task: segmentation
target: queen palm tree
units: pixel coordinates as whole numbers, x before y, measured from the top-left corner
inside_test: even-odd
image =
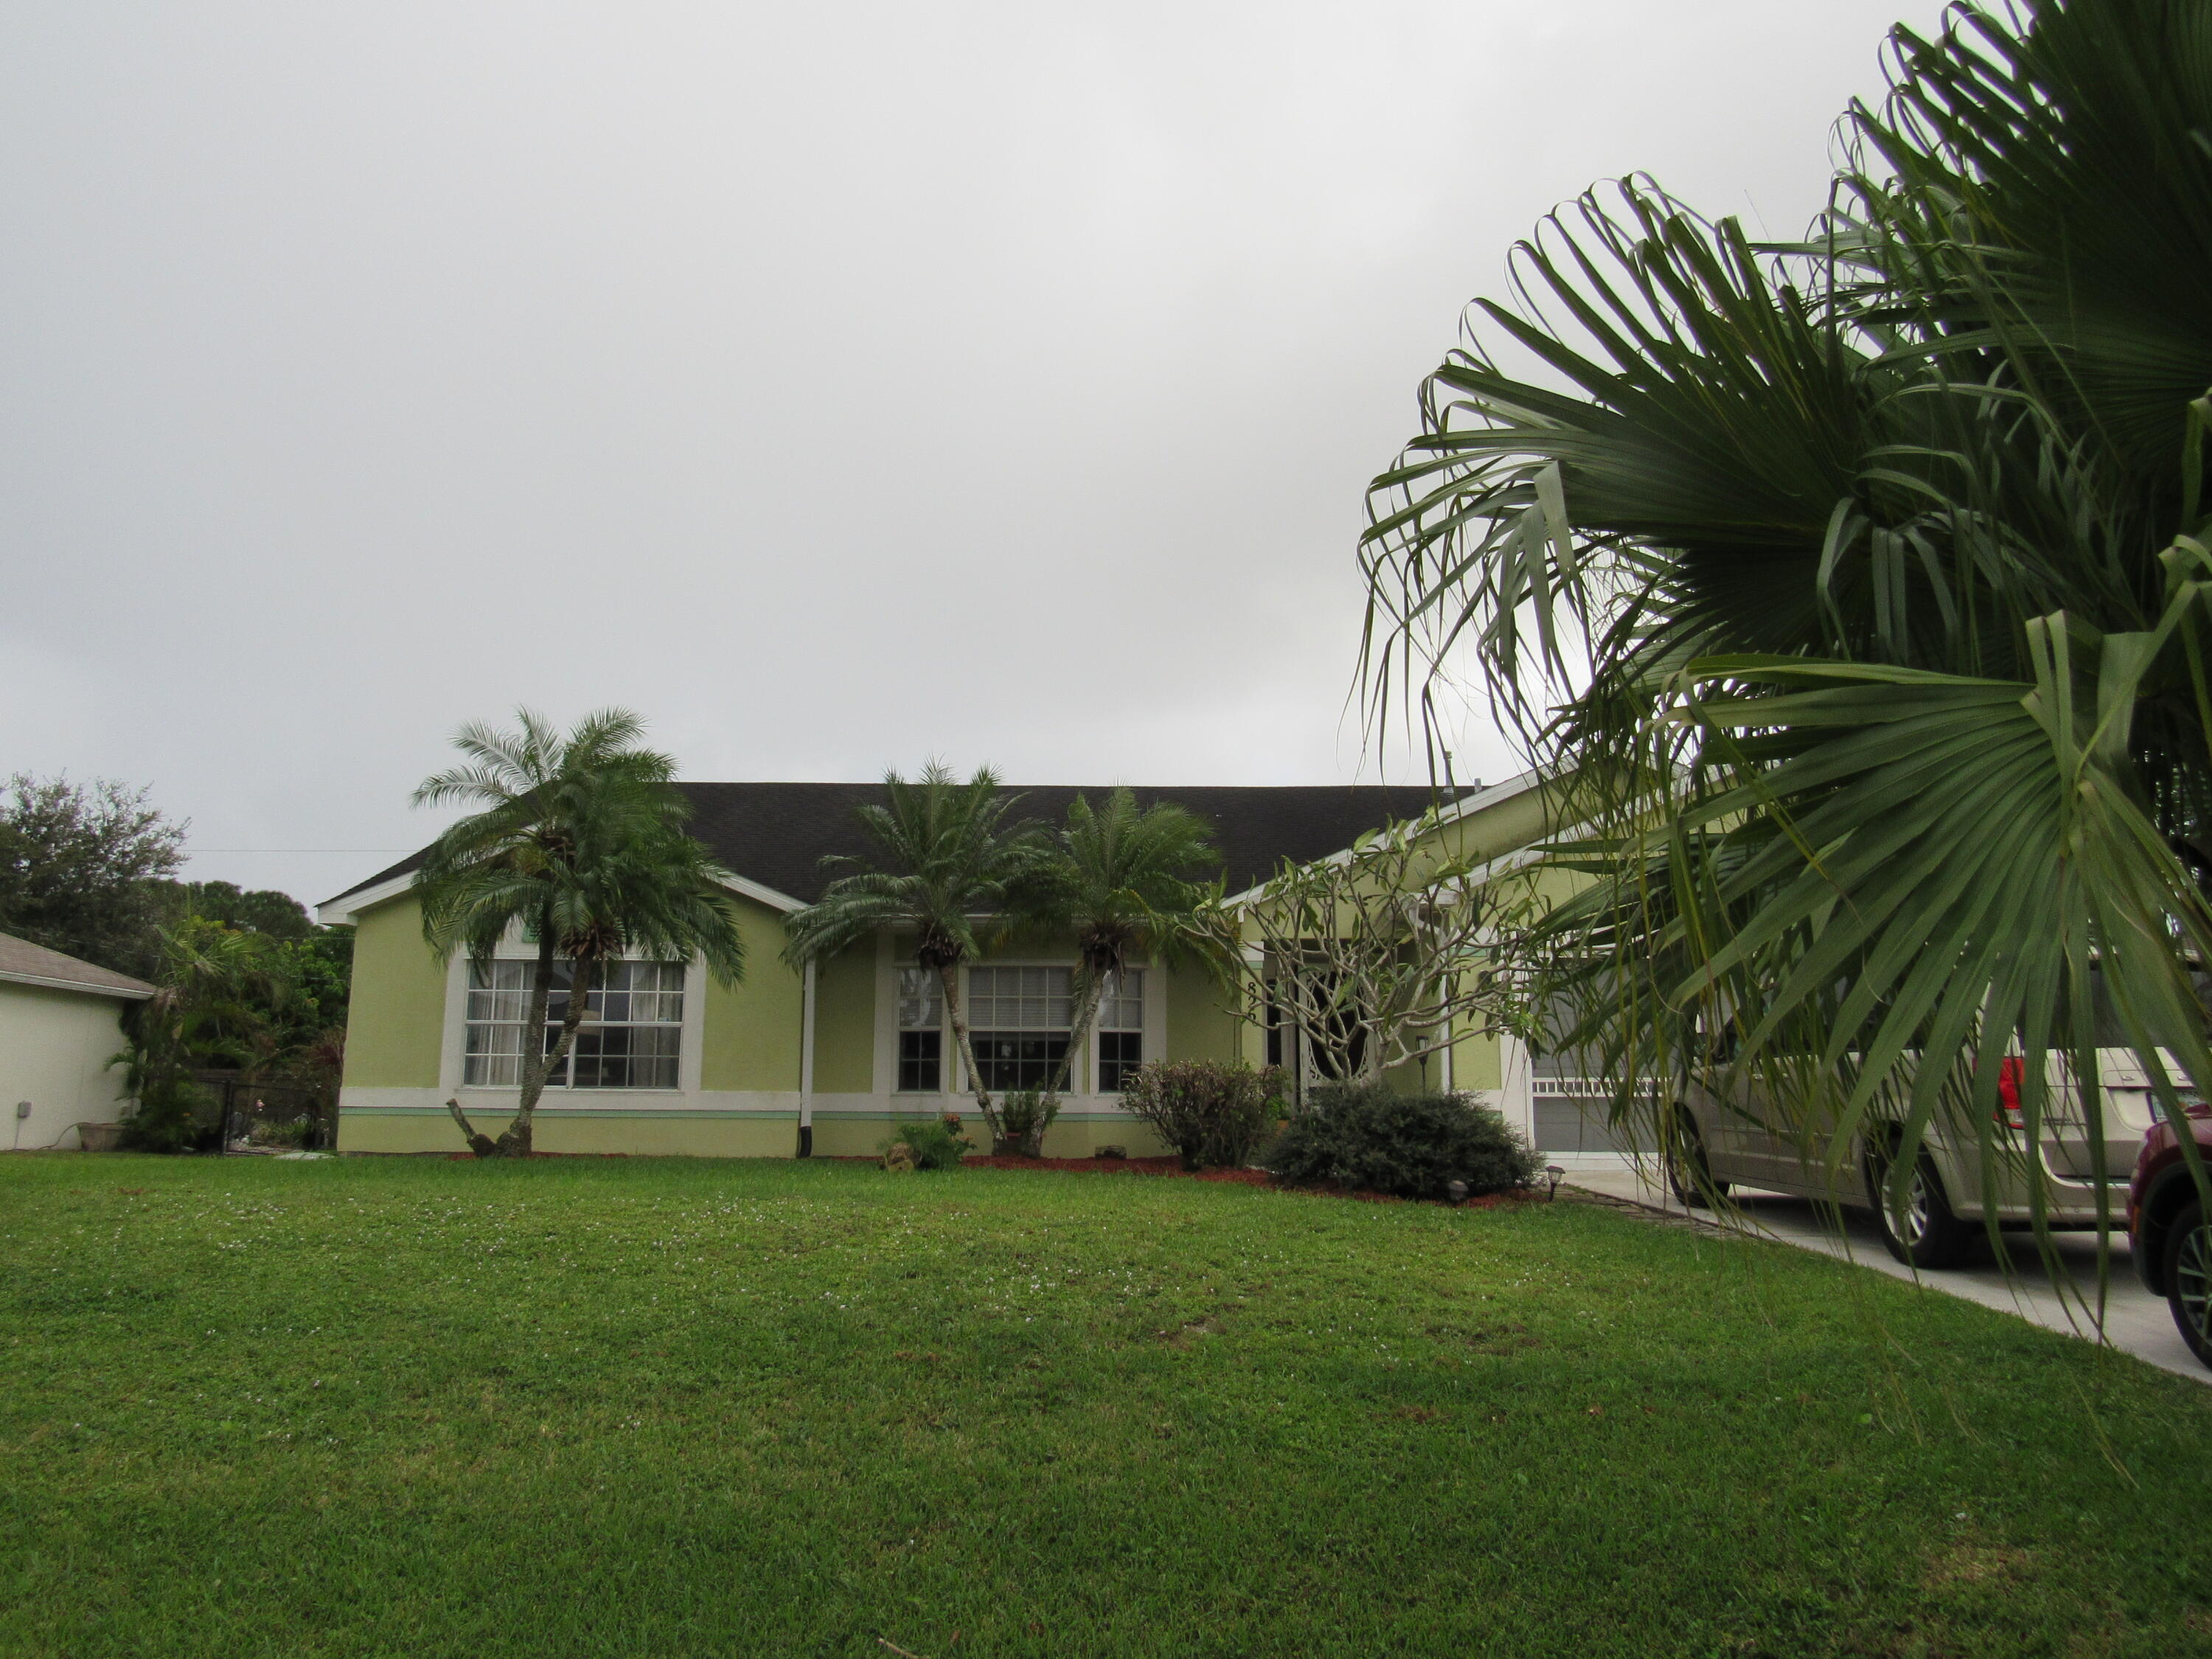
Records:
[[[1046,927],[1074,933],[1076,952],[1073,981],[1074,1014],[1070,1039],[1046,1093],[1055,1096],[1065,1088],[1076,1053],[1091,1032],[1108,981],[1125,969],[1132,955],[1171,952],[1188,939],[1211,888],[1199,877],[1220,861],[1206,823],[1187,809],[1164,801],[1140,809],[1132,791],[1116,787],[1097,810],[1080,793],[1071,804],[1026,908],[1030,920]]]
[[[477,1157],[529,1155],[535,1110],[551,1076],[566,1062],[605,965],[631,953],[684,961],[697,955],[723,983],[741,980],[745,956],[726,876],[686,828],[690,805],[672,786],[673,760],[637,746],[643,724],[635,714],[615,708],[586,716],[567,737],[526,708],[514,733],[471,722],[453,739],[469,763],[428,778],[414,793],[416,805],[476,804],[483,809],[452,826],[434,842],[416,879],[425,938],[443,960],[459,948],[484,963],[518,923],[538,946],[524,1030],[544,1033],[558,965],[566,965],[568,983],[559,1036],[550,1048],[526,1036],[515,1117],[495,1141],[474,1129],[455,1098],[447,1105]]]
[[[982,766],[964,784],[943,763],[932,760],[914,781],[887,773],[885,804],[860,806],[857,814],[879,849],[876,861],[836,857],[823,860],[823,868],[850,870],[830,883],[819,901],[789,917],[785,958],[795,966],[829,957],[887,927],[915,932],[917,964],[937,975],[975,1103],[996,1145],[1006,1139],[1000,1116],[975,1058],[958,981],[958,969],[980,957],[1017,919],[1047,852],[1036,828],[1008,822],[1020,798],[1004,795],[996,771]]]
[[[1969,1092],[1967,1119],[1990,1137],[2001,1054],[2023,1048],[2031,1143],[2046,1108],[2047,1053],[2089,1066],[2102,993],[2140,1050],[2166,1049],[2200,1089],[2212,1068],[2189,970],[2212,952],[2211,536],[2201,483],[2212,353],[2212,0],[2026,0],[2017,8],[1954,7],[1939,34],[1891,36],[1887,99],[1848,111],[1832,207],[1800,245],[1755,246],[1733,221],[1705,222],[1644,179],[1591,191],[1515,251],[1516,303],[1476,302],[1467,338],[1426,383],[1424,428],[1374,486],[1368,535],[1370,708],[1385,723],[1438,702],[1473,660],[1495,710],[1559,776],[1564,812],[1590,831],[1562,857],[1591,881],[1542,933],[1614,1083],[1617,1115],[1723,1060],[1840,1154],[1876,1107],[1903,1111],[1891,1200],[1946,1090]]]

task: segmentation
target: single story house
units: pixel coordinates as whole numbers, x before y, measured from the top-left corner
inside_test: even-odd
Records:
[[[680,784],[694,807],[693,830],[731,874],[749,957],[743,983],[725,988],[696,963],[626,963],[617,969],[600,1012],[540,1105],[535,1144],[549,1152],[769,1156],[872,1154],[898,1123],[963,1109],[967,1085],[935,980],[913,964],[913,939],[889,932],[801,973],[783,963],[784,918],[821,896],[825,855],[866,856],[872,849],[855,809],[884,799],[881,785],[756,782]],[[438,960],[424,943],[412,884],[420,853],[321,905],[320,920],[357,928],[338,1142],[346,1152],[452,1152],[461,1142],[443,1103],[457,1097],[479,1127],[495,1135],[513,1108],[532,950],[518,935],[489,963]],[[1093,1036],[1076,1055],[1064,1108],[1046,1143],[1049,1156],[1081,1156],[1103,1145],[1161,1150],[1119,1104],[1120,1077],[1150,1059],[1280,1061],[1279,1039],[1243,1019],[1222,987],[1201,969],[1137,963],[1105,1000]],[[1420,816],[1436,799],[1426,786],[1137,788],[1139,799],[1177,801],[1212,825],[1230,892],[1261,883],[1285,859],[1304,863],[1346,848],[1364,831]],[[963,971],[965,1003],[979,1064],[994,1090],[1041,1085],[1069,1042],[1071,941],[1024,936]],[[1543,790],[1534,775],[1463,794],[1446,809],[1443,835],[1491,858],[1513,855],[1544,833]],[[1529,1129],[1538,1120],[1528,1066],[1507,1042],[1471,1035],[1441,1060],[1439,1082],[1485,1093]],[[1057,823],[1079,792],[1103,798],[1105,788],[1008,786],[1022,815]]]
[[[0,1107],[9,1113],[12,1151],[79,1144],[79,1126],[117,1123],[132,1104],[121,1068],[109,1064],[125,1044],[119,1018],[126,1005],[153,997],[154,986],[10,935],[0,933]]]

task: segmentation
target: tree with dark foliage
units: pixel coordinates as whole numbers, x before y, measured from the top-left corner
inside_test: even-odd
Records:
[[[160,967],[158,927],[165,909],[160,888],[181,868],[185,827],[147,804],[148,791],[101,778],[84,783],[16,774],[0,797],[0,930],[115,970],[151,978]]]

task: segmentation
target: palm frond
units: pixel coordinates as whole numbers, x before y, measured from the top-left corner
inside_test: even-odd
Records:
[[[1370,592],[1362,684],[1377,720],[1420,720],[1471,673],[1589,832],[1554,855],[1588,884],[1534,939],[1575,1001],[1575,1036],[1603,1052],[1618,1115],[1649,1109],[1687,1076],[1785,1098],[1837,1151],[1874,1111],[1902,1113],[1908,1133],[1994,1090],[1996,1054],[2023,1051],[2039,1091],[2046,1053],[2086,1065],[2094,984],[2145,1053],[2168,1054],[2199,1087],[2212,1078],[2193,981],[2208,945],[2203,882],[2212,875],[2212,739],[2202,459],[2212,399],[2212,0],[2045,0],[2009,10],[1956,6],[1938,33],[1892,36],[1887,98],[1850,111],[1832,208],[1798,244],[1755,247],[1731,221],[1705,222],[1643,179],[1590,192],[1516,250],[1514,302],[1472,306],[1467,337],[1424,387],[1422,429],[1373,486],[1362,558]]]

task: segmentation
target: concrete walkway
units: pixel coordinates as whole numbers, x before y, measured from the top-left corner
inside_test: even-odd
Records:
[[[2044,1327],[2094,1341],[2098,1333],[2089,1316],[2096,1296],[2096,1244],[2093,1233],[2060,1233],[2054,1237],[2063,1267],[2071,1275],[2073,1289],[2063,1297],[2054,1287],[2032,1237],[2008,1235],[2012,1271],[1995,1263],[1917,1274],[1890,1256],[1870,1215],[1846,1209],[1843,1237],[1836,1236],[1810,1200],[1741,1190],[1731,1195],[1740,1203],[1742,1219],[1757,1235],[1845,1260],[1880,1273],[2021,1316]],[[2157,1367],[2212,1385],[2212,1372],[2194,1358],[2174,1328],[2165,1300],[2148,1292],[2136,1277],[2124,1231],[2111,1249],[2103,1335],[2112,1346]],[[1685,1209],[1657,1184],[1632,1170],[1584,1170],[1569,1171],[1563,1184],[1680,1215]],[[1686,1212],[1698,1220],[1717,1219],[1702,1208]]]

